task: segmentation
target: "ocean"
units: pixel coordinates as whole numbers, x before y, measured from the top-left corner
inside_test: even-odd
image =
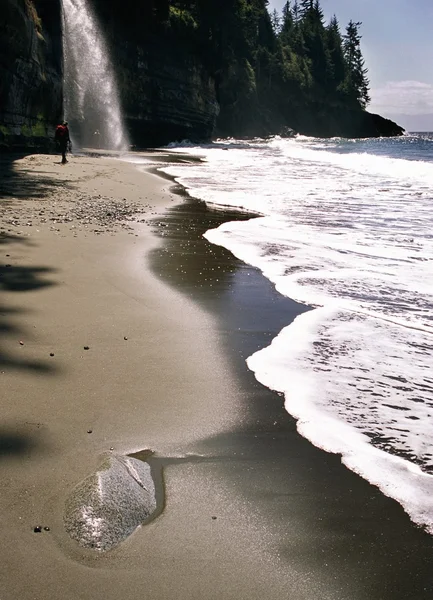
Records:
[[[387,139],[351,140],[298,137],[290,139],[221,140],[207,146],[195,146],[186,142],[169,149],[201,158],[198,162],[172,164],[162,169],[187,189],[190,195],[205,201],[210,207],[235,209],[251,213],[252,219],[228,222],[205,233],[207,239],[230,250],[239,259],[257,268],[274,284],[278,292],[312,308],[286,325],[267,347],[247,358],[247,365],[262,384],[285,395],[285,409],[296,419],[299,433],[324,451],[341,454],[343,463],[400,503],[413,521],[433,535],[433,150],[433,134],[425,133]]]

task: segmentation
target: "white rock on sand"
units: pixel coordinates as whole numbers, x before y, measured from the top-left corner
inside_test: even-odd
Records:
[[[105,456],[98,470],[84,479],[72,492],[66,503],[64,521],[66,530],[81,546],[104,551],[112,549],[125,539],[152,515],[157,507],[154,484],[150,467],[147,463],[130,457],[112,454]]]

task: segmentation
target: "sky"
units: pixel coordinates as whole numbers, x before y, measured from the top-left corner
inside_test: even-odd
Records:
[[[338,19],[343,33],[349,19],[362,22],[360,32],[362,36],[361,47],[368,71],[372,101],[367,109],[371,112],[375,112],[396,121],[408,131],[433,131],[433,0],[321,0],[321,5],[327,22],[334,13]],[[286,0],[269,0],[269,12],[276,10],[280,12]]]

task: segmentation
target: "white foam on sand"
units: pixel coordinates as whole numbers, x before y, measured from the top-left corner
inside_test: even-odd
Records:
[[[319,333],[326,323],[332,322],[336,315],[332,309],[320,308],[300,315],[272,341],[271,345],[248,358],[247,363],[259,381],[268,387],[285,394],[285,407],[297,420],[298,431],[315,445],[330,453],[342,454],[342,462],[349,468],[380,488],[383,493],[399,502],[414,522],[424,527],[433,535],[433,477],[411,461],[385,451],[371,443],[371,437],[367,435],[365,421],[359,414],[371,411],[371,405],[365,395],[365,389],[369,384],[364,380],[357,381],[364,390],[354,402],[355,394],[345,403],[337,391],[341,373],[337,373],[332,361],[320,360],[320,353],[313,347],[323,339]],[[388,418],[383,414],[369,418],[376,423],[376,436],[386,445],[397,429],[406,427],[407,434],[415,445],[432,431],[425,431],[419,436],[417,430],[431,427],[428,422],[407,420],[403,426],[393,415],[390,408]],[[356,365],[346,356],[351,381],[356,381],[353,373],[358,367],[361,378],[366,375],[365,366]],[[370,373],[372,390],[378,390],[376,375]],[[330,385],[327,375],[332,368],[334,380]],[[403,403],[395,412],[403,409],[404,419],[408,417]],[[418,424],[411,431],[410,426],[414,423]],[[428,462],[433,465],[431,453]],[[376,357],[372,357],[371,364],[375,362]],[[378,402],[379,409],[383,402]]]

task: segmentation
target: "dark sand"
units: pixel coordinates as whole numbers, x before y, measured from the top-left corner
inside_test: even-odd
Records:
[[[272,542],[270,553],[279,562],[282,572],[296,570],[302,582],[301,588],[308,598],[334,598],[376,600],[431,599],[433,595],[433,538],[412,523],[402,507],[342,465],[339,456],[328,454],[314,447],[297,433],[294,419],[284,410],[282,397],[259,384],[244,362],[248,356],[267,345],[274,336],[297,315],[308,308],[281,296],[260,272],[236,259],[229,251],[209,243],[202,236],[203,232],[225,221],[243,218],[239,213],[212,211],[195,199],[186,199],[183,205],[171,209],[163,222],[165,241],[163,247],[152,252],[152,265],[171,284],[193,298],[218,319],[218,332],[235,377],[242,383],[244,419],[226,433],[204,441],[203,450],[225,459],[218,464],[221,476],[232,483],[238,495],[253,506]],[[298,598],[288,589],[286,598]]]

